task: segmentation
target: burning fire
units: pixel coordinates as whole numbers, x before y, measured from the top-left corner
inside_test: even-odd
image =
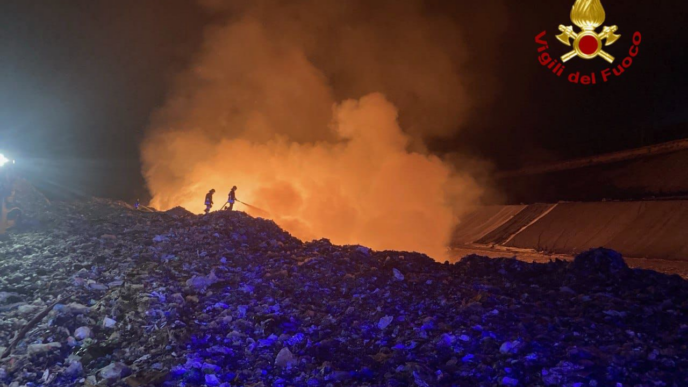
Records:
[[[322,31],[333,31],[354,7],[339,7],[336,2],[313,1],[302,7],[289,2],[248,2],[241,18],[234,8],[228,24],[210,31],[204,49],[189,71],[180,77],[164,108],[156,116],[142,147],[143,170],[156,208],[165,209],[180,205],[196,213],[202,212],[205,193],[215,187],[215,209],[221,208],[231,187],[237,185],[236,198],[268,213],[275,222],[302,240],[328,238],[338,244],[362,244],[373,248],[420,251],[442,259],[457,216],[476,202],[481,190],[467,173],[456,171],[450,163],[426,152],[421,136],[407,134],[420,132],[424,123],[434,135],[455,126],[466,106],[465,97],[449,53],[455,52],[456,39],[448,46],[437,45],[454,31],[436,30],[441,23],[431,20],[416,20],[418,14],[404,9],[398,11],[399,27],[374,21],[352,29],[354,22],[346,23],[324,44],[316,44],[315,39],[324,37]],[[370,87],[383,90],[407,112],[414,129],[403,131],[398,120],[400,111],[388,98]],[[380,60],[376,47],[408,66],[389,68],[390,62]],[[336,62],[322,55],[335,44],[344,45],[334,49]],[[237,202],[235,209],[262,216],[253,209]],[[343,86],[332,85],[331,77],[347,81]],[[407,30],[410,24],[422,32]],[[348,97],[340,97],[344,86]],[[370,20],[352,15],[353,20]]]
[[[441,258],[456,218],[449,200],[451,196],[477,190],[471,179],[453,174],[452,169],[437,157],[405,151],[410,139],[400,129],[396,121],[397,111],[381,94],[373,94],[358,100],[349,100],[335,107],[333,126],[341,142],[318,142],[301,144],[281,138],[262,143],[244,140],[221,140],[213,145],[212,139],[193,139],[197,134],[185,132],[168,133],[169,140],[158,138],[147,143],[145,155],[154,155],[154,159],[145,159],[150,168],[147,177],[154,196],[153,205],[163,209],[178,205],[200,213],[203,207],[203,196],[211,186],[218,190],[215,199],[217,209],[232,185],[239,186],[236,197],[268,212],[276,222],[297,237],[308,240],[326,237],[337,243],[363,244],[378,249],[395,249],[421,251]],[[190,154],[194,163],[184,173],[183,179],[172,186],[160,169],[162,165],[180,165]],[[236,208],[260,216],[265,215],[239,203]],[[200,154],[206,155],[201,161],[197,161]]]

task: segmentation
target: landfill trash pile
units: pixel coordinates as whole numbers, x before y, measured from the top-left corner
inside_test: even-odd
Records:
[[[25,210],[24,225],[11,233],[11,240],[0,244],[0,347],[5,356],[0,362],[0,384],[12,386],[320,386],[688,386],[688,283],[679,277],[628,268],[621,257],[611,250],[592,250],[569,262],[560,261],[544,264],[470,256],[453,265],[439,263],[421,254],[371,250],[361,246],[336,246],[323,239],[304,244],[271,222],[238,212],[218,212],[205,216],[190,215],[181,208],[170,212],[137,212],[125,203],[94,199],[77,203],[40,204],[39,211]]]

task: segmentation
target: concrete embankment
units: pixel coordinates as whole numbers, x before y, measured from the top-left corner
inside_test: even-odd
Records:
[[[619,251],[626,257],[684,260],[688,259],[688,200],[672,200],[668,201],[641,201],[541,204],[522,206],[491,206],[478,209],[457,227],[453,241],[454,247],[471,246],[524,249],[562,254],[573,254],[597,247],[606,247]]]

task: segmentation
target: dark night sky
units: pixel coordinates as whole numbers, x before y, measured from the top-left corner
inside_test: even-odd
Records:
[[[603,1],[607,14],[605,25],[618,24],[623,39],[604,49],[617,58],[616,65],[626,56],[631,45],[630,39],[635,31],[640,31],[643,37],[638,58],[626,73],[606,84],[587,87],[571,84],[548,73],[538,62],[534,36],[546,29],[551,52],[558,56],[570,50],[554,38],[559,24],[571,25],[568,17],[573,1],[529,1],[509,2],[510,27],[503,38],[497,63],[501,70],[495,74],[503,91],[494,104],[474,115],[474,122],[461,132],[459,144],[466,149],[477,149],[480,155],[494,159],[502,169],[514,169],[525,163],[540,163],[640,146],[688,136],[688,77],[686,73],[688,35],[684,27],[688,21],[688,3],[680,1]],[[608,63],[600,59],[584,61],[574,57],[567,65],[567,70],[580,69],[582,73],[604,69]]]
[[[192,1],[176,0],[3,0],[0,4],[0,148],[23,161],[27,175],[43,188],[127,199],[146,196],[139,170],[138,147],[151,112],[161,106],[174,75],[188,64],[202,41],[204,27],[213,20]],[[567,50],[553,38],[558,24],[571,24],[568,15],[574,0],[542,1],[504,1],[509,24],[498,27],[489,18],[471,19],[470,7],[480,7],[482,2],[448,2],[428,0],[429,9],[455,15],[458,24],[464,29],[471,52],[471,67],[492,69],[469,81],[478,90],[482,84],[498,86],[493,101],[476,109],[469,122],[452,141],[439,141],[435,148],[444,152],[457,150],[488,159],[502,169],[512,169],[528,163],[540,163],[688,137],[688,85],[686,80],[688,3],[684,1],[602,1],[607,11],[606,25],[617,24],[623,39],[606,49],[620,61],[629,48],[632,33],[639,30],[643,36],[639,57],[627,73],[607,84],[586,87],[571,84],[552,75],[538,63],[534,37],[546,28],[551,52],[559,56]],[[567,69],[602,70],[607,62],[572,60]],[[483,37],[497,27],[500,31],[497,43],[485,44]]]

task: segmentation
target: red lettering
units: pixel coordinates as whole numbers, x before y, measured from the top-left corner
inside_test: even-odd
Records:
[[[550,57],[549,53],[545,52],[539,56],[539,61],[542,65],[546,65],[551,62],[552,58]]]
[[[611,71],[608,67],[607,69],[602,70],[601,75],[602,73],[603,81],[606,82],[607,82],[609,77],[611,76]]]
[[[639,46],[642,40],[642,36],[640,32],[635,32],[632,37],[633,45],[629,49],[629,54],[613,67],[607,68],[600,71],[601,82],[604,83],[608,82],[612,76],[621,76],[628,69],[632,66],[634,60],[639,54]],[[546,67],[559,77],[564,76],[565,68],[564,64],[558,61],[547,52],[549,48],[547,41],[545,40],[546,30],[535,36],[535,42],[539,44],[538,51],[538,60],[540,64]],[[578,72],[567,73],[566,78],[571,83],[586,85],[597,85],[597,72],[593,71],[588,75],[582,75],[579,70]]]
[[[641,42],[641,36],[640,32],[635,32],[633,36],[632,40],[634,44],[634,45],[639,46]]]
[[[629,68],[631,66],[632,62],[632,58],[630,57],[626,57],[622,62],[622,64],[625,68]]]
[[[637,46],[632,46],[629,51],[629,55],[632,57],[636,57],[637,56],[639,51],[639,47]],[[635,48],[635,52],[634,50]]]
[[[579,83],[580,73],[581,72],[577,72],[575,73],[571,73],[568,78],[569,82],[574,83]]]

